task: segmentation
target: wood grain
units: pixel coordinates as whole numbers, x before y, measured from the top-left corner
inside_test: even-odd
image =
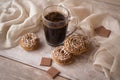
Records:
[[[21,63],[17,62],[7,58],[0,56],[0,80],[52,80],[48,74],[44,71],[34,68],[30,66],[25,65]],[[54,79],[55,80],[69,80],[67,79],[59,76]]]

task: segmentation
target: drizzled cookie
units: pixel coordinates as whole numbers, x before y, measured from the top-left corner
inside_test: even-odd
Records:
[[[52,54],[53,60],[54,60],[58,63],[63,65],[72,63],[73,61],[73,57],[71,53],[66,51],[64,47],[65,46],[58,46],[60,47],[56,47],[53,51]]]
[[[23,35],[21,39],[20,38],[20,43],[21,47],[22,47],[26,50],[33,50],[37,48],[38,47],[39,39],[36,34],[32,33],[28,33],[24,35]]]
[[[87,37],[77,34],[76,34],[69,36],[64,42],[65,49],[69,52],[70,52],[74,55],[80,55],[82,53],[86,52],[88,50],[89,46],[89,42],[87,38]]]

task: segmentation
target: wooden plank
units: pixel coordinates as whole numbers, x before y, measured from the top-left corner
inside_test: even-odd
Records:
[[[4,57],[0,56],[0,80],[54,80],[50,78],[50,77],[45,71],[34,68],[30,66],[28,66],[24,64],[14,61],[10,59],[8,59]],[[69,80],[67,79],[59,76],[54,79],[56,80]]]

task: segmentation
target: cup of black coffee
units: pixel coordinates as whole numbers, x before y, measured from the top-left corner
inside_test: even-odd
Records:
[[[48,7],[44,9],[42,16],[43,25],[44,29],[45,37],[48,44],[52,46],[57,46],[63,43],[64,40],[66,36],[66,33],[69,21],[70,14],[68,10],[69,9],[64,8],[66,7],[55,5],[51,5],[53,6],[48,6]]]

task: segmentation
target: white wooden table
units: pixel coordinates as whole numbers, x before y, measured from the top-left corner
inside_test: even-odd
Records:
[[[7,58],[2,56],[0,56],[0,80],[52,80],[50,77],[45,71],[32,67],[21,63]],[[56,80],[69,80],[66,78],[64,78],[60,76],[59,76],[54,79]]]

